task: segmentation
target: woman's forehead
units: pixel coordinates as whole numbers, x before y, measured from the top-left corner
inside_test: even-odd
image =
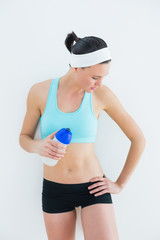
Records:
[[[98,77],[103,77],[107,75],[109,71],[110,67],[110,64],[108,63],[106,64],[98,64],[93,66],[89,68],[87,68],[87,73]]]

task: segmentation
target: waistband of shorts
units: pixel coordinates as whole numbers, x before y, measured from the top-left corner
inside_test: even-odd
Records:
[[[83,186],[92,184],[95,182],[89,182],[91,181],[80,183],[68,183],[70,184],[66,183],[61,183],[53,181],[48,180],[44,178],[43,177],[43,182],[49,185],[54,186],[52,185],[56,186],[54,185],[61,186],[74,186],[78,187],[79,186]],[[104,177],[104,173],[103,176],[101,177]]]

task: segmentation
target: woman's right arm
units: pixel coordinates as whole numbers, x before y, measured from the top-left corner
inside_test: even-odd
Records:
[[[52,140],[58,130],[52,133],[42,140],[35,140],[34,138],[35,132],[41,113],[40,108],[41,96],[40,85],[38,85],[42,83],[35,83],[30,89],[27,98],[27,109],[24,120],[21,132],[20,131],[19,142],[20,145],[25,151],[33,153],[37,153],[40,155],[59,160],[65,155],[67,147],[60,143]]]
[[[27,109],[20,134],[19,139],[19,143],[20,145],[25,151],[33,153],[38,153],[39,149],[39,142],[42,140],[37,140],[33,139],[34,137],[35,131],[41,114],[40,109],[39,89],[39,84],[41,83],[35,83],[30,89],[27,98]]]

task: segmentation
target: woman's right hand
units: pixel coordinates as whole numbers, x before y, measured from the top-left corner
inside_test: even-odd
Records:
[[[52,159],[59,160],[63,157],[66,152],[67,146],[64,145],[58,142],[53,141],[52,139],[53,139],[55,135],[60,129],[56,131],[49,135],[45,138],[41,140],[40,141],[38,153],[39,154],[42,156],[44,156]],[[61,148],[63,149],[60,149]]]

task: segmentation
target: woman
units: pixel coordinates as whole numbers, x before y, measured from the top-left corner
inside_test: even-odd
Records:
[[[111,59],[108,47],[104,40],[100,38],[92,36],[82,38],[78,38],[74,32],[68,34],[65,40],[65,45],[71,54],[69,71],[63,76],[34,84],[29,91],[27,99],[27,110],[20,136],[20,144],[22,148],[29,152],[33,152],[50,159],[56,159],[57,163],[52,167],[44,163],[42,201],[42,205],[44,220],[47,234],[49,240],[55,240],[60,239],[71,240],[75,239],[76,215],[75,207],[81,206],[81,217],[85,240],[118,240],[118,234],[111,195],[118,193],[124,188],[134,169],[145,147],[145,139],[143,133],[132,118],[125,110],[113,92],[107,87],[102,84],[104,78],[109,72]],[[116,182],[112,181],[104,174],[94,150],[99,114],[103,110],[116,122],[131,141],[131,146],[123,169]],[[72,133],[72,139],[70,144],[65,148],[63,145],[52,140],[56,133],[60,128],[70,128]],[[42,140],[34,140],[34,135],[39,118]]]

